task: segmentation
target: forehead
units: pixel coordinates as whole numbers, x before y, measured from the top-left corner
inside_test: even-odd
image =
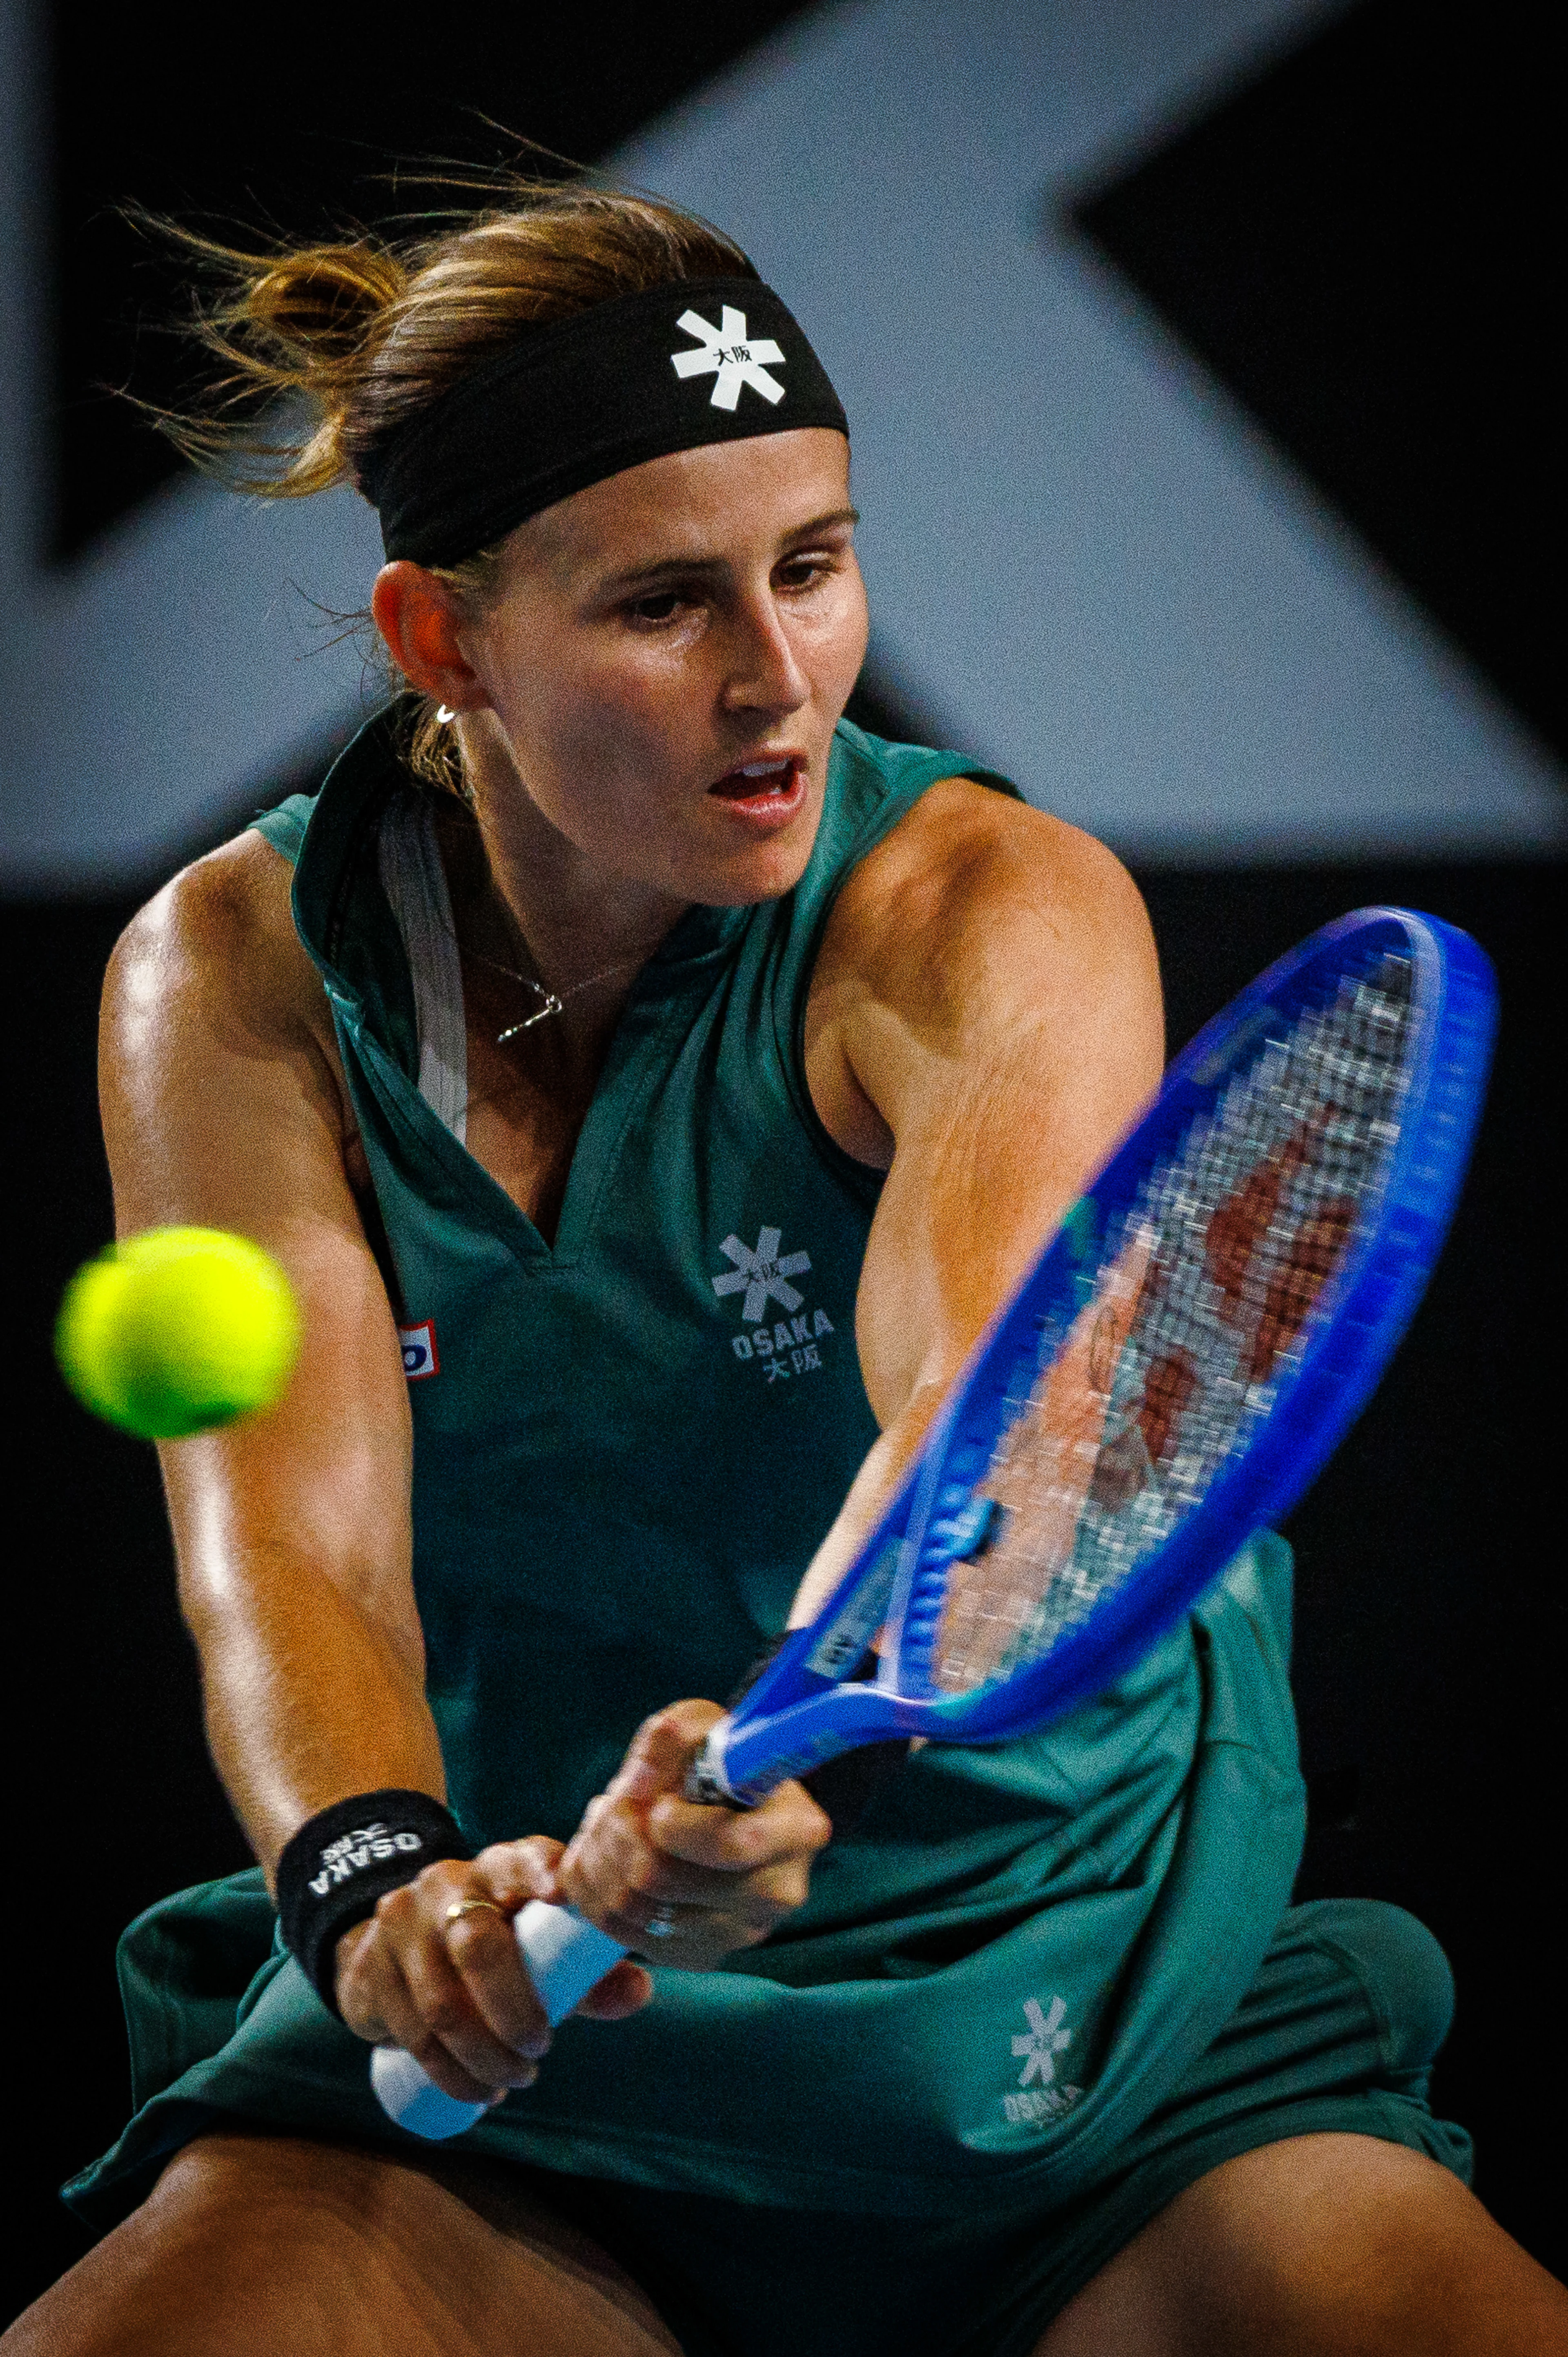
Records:
[[[564,583],[671,559],[712,560],[740,556],[778,541],[848,501],[849,444],[832,428],[804,427],[665,455],[618,473],[553,505],[518,527],[508,548],[509,566],[523,572],[540,571]]]

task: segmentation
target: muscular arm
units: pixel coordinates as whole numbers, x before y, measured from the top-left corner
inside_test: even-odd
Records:
[[[423,1649],[412,1589],[409,1524],[411,1423],[390,1306],[345,1173],[346,1119],[323,990],[294,933],[287,862],[253,833],[178,877],[133,923],[111,961],[101,1028],[101,1093],[120,1232],[177,1221],[236,1230],[259,1241],[286,1267],[301,1299],[306,1332],[298,1369],[279,1407],[223,1431],[166,1444],[160,1452],[178,1558],[181,1605],[199,1652],[208,1730],[219,1772],[269,1877],[283,1846],[306,1817],[336,1798],[388,1785],[444,1794],[440,1752],[423,1692]]]
[[[813,1097],[830,1131],[852,1152],[889,1172],[869,1238],[856,1301],[857,1339],[867,1394],[884,1428],[801,1591],[793,1618],[807,1619],[871,1525],[967,1352],[1091,1173],[1158,1082],[1164,1054],[1158,969],[1147,918],[1133,882],[1108,851],[1073,828],[959,779],[933,788],[850,879],[827,931],[809,1006],[805,1054]]]
[[[358,1143],[344,1099],[325,995],[293,929],[287,863],[254,833],[188,869],[139,916],[114,952],[102,1025],[101,1092],[120,1232],[179,1222],[233,1229],[260,1242],[288,1269],[305,1313],[301,1361],[279,1406],[222,1431],[165,1445],[160,1454],[177,1547],[181,1605],[199,1650],[209,1736],[217,1768],[271,1881],[285,1842],[328,1803],[389,1786],[446,1796],[440,1747],[424,1694],[424,1650],[412,1585],[410,1413],[391,1306],[357,1211],[349,1171]],[[504,1919],[529,1896],[550,1894],[558,1842],[497,1844],[471,1864],[438,1860],[342,1935],[337,1949],[337,1990],[345,2020],[367,2039],[394,2035],[452,2094],[472,2099],[530,2082],[550,2038]],[[629,1964],[610,1975],[582,2009],[614,2018],[647,2001],[648,1977]],[[453,1897],[478,1890],[500,1910],[446,1921]]]
[[[790,1618],[808,1620],[868,1533],[945,1391],[990,1316],[1004,1301],[1083,1183],[1158,1082],[1164,1051],[1157,963],[1142,900],[1116,860],[1079,832],[961,780],[935,787],[851,878],[830,920],[807,1006],[806,1063],[813,1101],[829,1131],[846,1150],[889,1173],[871,1230],[857,1296],[857,1339],[866,1391],[883,1429],[805,1580]],[[700,1963],[773,1922],[804,1898],[809,1860],[828,1829],[798,1784],[784,1784],[750,1817],[691,1804],[681,1794],[684,1770],[718,1708],[688,1701],[648,1721],[606,1798],[594,1804],[562,1867],[573,1900],[619,1937],[634,1939],[639,1904],[650,1899],[704,1910],[662,1953],[670,1962]],[[767,1855],[752,1925],[738,1921],[723,1885]]]

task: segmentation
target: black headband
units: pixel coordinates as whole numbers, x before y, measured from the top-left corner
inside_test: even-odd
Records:
[[[360,468],[360,488],[379,511],[386,555],[429,565],[451,564],[499,539],[528,517],[595,482],[667,453],[806,426],[826,426],[848,436],[845,412],[807,339],[779,297],[757,278],[691,280],[607,301],[564,321],[532,328],[444,395],[433,409],[393,434]]]

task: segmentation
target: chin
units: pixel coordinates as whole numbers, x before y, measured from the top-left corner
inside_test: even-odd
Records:
[[[797,886],[811,858],[822,813],[820,799],[800,813],[796,820],[763,843],[729,848],[703,863],[706,877],[693,883],[688,898],[710,906],[745,906],[781,897]]]

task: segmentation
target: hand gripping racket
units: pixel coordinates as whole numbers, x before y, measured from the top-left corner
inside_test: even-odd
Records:
[[[812,1622],[793,1632],[707,1741],[687,1784],[692,1798],[745,1807],[843,1750],[898,1737],[991,1744],[1031,1729],[1107,1687],[1180,1617],[1251,1532],[1294,1504],[1370,1395],[1420,1297],[1455,1205],[1478,1114],[1496,1016],[1488,962],[1469,938],[1429,916],[1375,909],[1339,920],[1271,968],[1202,1032],[1170,1069],[1153,1104],[1077,1202],[1013,1299],[983,1335],[881,1521]],[[626,1951],[568,1909],[532,1901],[513,1924],[524,1962],[553,2023],[564,2018]],[[484,2108],[449,2099],[401,2049],[376,2049],[371,2075],[384,2109],[414,2134],[444,2137],[471,2125]],[[880,1630],[880,1665],[872,1682],[854,1677]]]

